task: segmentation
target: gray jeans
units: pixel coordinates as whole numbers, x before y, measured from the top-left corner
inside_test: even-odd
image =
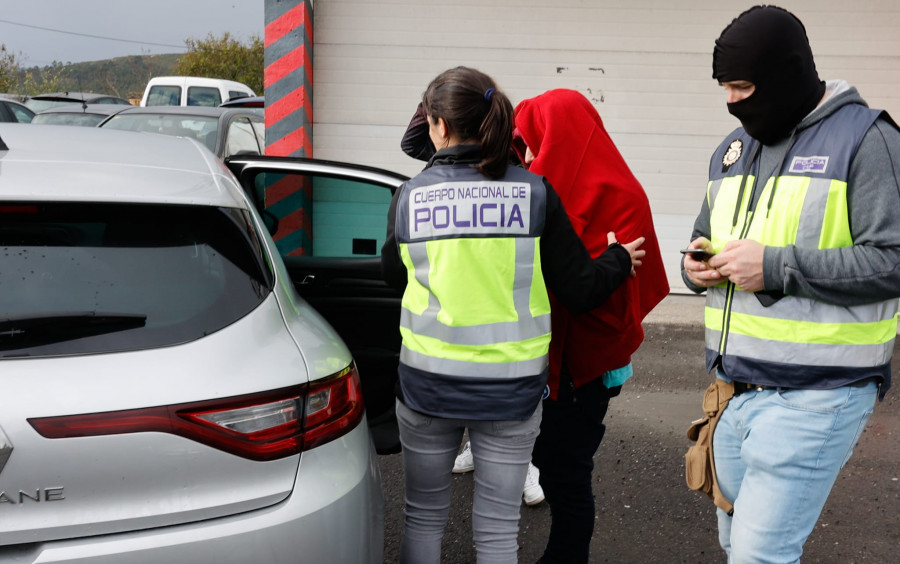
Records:
[[[472,515],[473,533],[478,564],[517,563],[517,540],[522,491],[534,443],[539,431],[542,408],[539,401],[531,418],[524,421],[497,421],[438,418],[415,412],[398,401],[396,409],[399,426],[406,486],[405,529],[401,545],[400,560],[402,564],[439,564],[444,527],[450,512],[452,469],[464,432],[467,428],[475,463],[474,478],[475,483]]]

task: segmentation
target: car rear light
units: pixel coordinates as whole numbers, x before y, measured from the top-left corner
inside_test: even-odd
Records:
[[[146,432],[160,432],[174,434],[241,457],[259,461],[273,460],[297,454],[338,438],[352,430],[363,418],[364,408],[359,377],[354,363],[343,370],[324,379],[302,385],[266,392],[215,400],[131,410],[28,419],[33,428],[44,437],[52,439]]]

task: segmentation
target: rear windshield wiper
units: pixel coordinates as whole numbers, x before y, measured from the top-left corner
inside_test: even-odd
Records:
[[[60,311],[58,312],[46,312],[36,315],[24,315],[0,317],[0,350],[11,350],[71,340],[108,333],[144,327],[147,315],[127,313],[88,311]]]

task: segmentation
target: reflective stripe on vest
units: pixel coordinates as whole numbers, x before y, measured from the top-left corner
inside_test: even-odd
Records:
[[[852,246],[846,197],[847,183],[836,179],[783,176],[777,179],[769,178],[758,200],[757,213],[753,214],[749,230],[743,238],[759,241],[767,245],[783,247],[790,245],[820,249]],[[746,189],[742,199],[737,225],[732,227],[736,201],[743,177],[737,176],[711,182],[709,187],[711,239],[713,249],[718,253],[728,241],[739,238],[736,231],[746,224],[749,202],[752,190]],[[748,188],[757,181],[752,175],[747,181]],[[775,189],[771,210],[765,209]]]
[[[750,210],[753,188],[758,179],[749,175],[741,202],[737,202],[745,168],[736,166],[723,177],[717,178],[712,169],[707,195],[710,212],[710,237],[713,249],[720,252],[728,241],[743,238],[754,240],[768,246],[782,247],[792,245],[803,248],[832,249],[853,245],[847,202],[847,179],[850,162],[860,141],[878,114],[865,108],[847,106],[819,124],[814,132],[802,131],[786,156],[780,177],[767,179],[754,211]],[[847,307],[826,304],[816,300],[787,296],[769,307],[763,307],[753,294],[739,290],[730,282],[707,290],[706,327],[706,347],[721,354],[795,366],[869,367],[880,366],[889,361],[897,331],[897,300]],[[850,142],[834,153],[830,153],[834,136]],[[753,142],[744,134],[745,146]],[[736,206],[739,211],[734,224]]]
[[[431,372],[452,375],[476,376],[481,375],[496,378],[529,376],[541,373],[547,365],[550,334],[550,310],[538,257],[540,239],[524,238],[479,238],[475,239],[447,239],[401,245],[401,258],[414,275],[409,282],[402,303],[400,328],[403,341],[401,360],[408,365]],[[496,257],[485,262],[491,266],[489,272],[474,272],[454,266],[473,263],[485,257]],[[467,289],[473,276],[478,276],[480,292],[474,294]]]
[[[812,300],[790,297],[786,297],[765,309],[752,293],[737,291],[734,296],[728,321],[729,337],[727,347],[727,354],[749,357],[783,364],[856,367],[877,366],[889,362],[897,329],[896,314],[896,301],[884,302],[865,307],[874,314],[875,321],[862,320],[858,317],[859,309],[822,304],[816,310],[816,321],[810,321],[805,307]],[[725,293],[720,290],[709,296],[705,312],[707,349],[719,349],[723,328]]]

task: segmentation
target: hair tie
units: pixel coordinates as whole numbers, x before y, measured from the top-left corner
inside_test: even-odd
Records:
[[[484,99],[488,102],[491,102],[493,93],[495,92],[495,88],[489,88],[485,91],[484,95]]]

